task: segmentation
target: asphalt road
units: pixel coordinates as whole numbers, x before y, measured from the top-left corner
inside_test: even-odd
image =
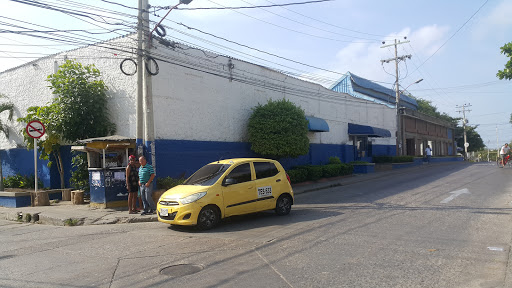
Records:
[[[160,223],[141,223],[89,226],[63,227],[0,221],[0,287],[293,287],[512,287],[512,270],[508,266],[512,236],[512,184],[512,168],[500,169],[490,164],[453,163],[428,167],[395,174],[390,177],[298,195],[290,216],[280,217],[268,212],[228,219],[215,230],[203,232],[188,228],[176,228]]]

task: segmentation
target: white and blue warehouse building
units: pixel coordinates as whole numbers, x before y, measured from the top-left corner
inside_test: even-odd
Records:
[[[155,58],[159,68],[159,74],[151,77],[152,85],[155,140],[154,145],[155,165],[157,177],[173,177],[188,176],[203,165],[219,159],[260,156],[251,151],[247,131],[248,120],[254,107],[270,100],[287,99],[303,109],[309,121],[310,152],[295,159],[279,159],[285,168],[291,168],[296,165],[327,163],[329,157],[335,156],[346,162],[357,160],[371,161],[371,157],[377,155],[396,155],[396,117],[393,99],[384,99],[386,93],[369,81],[349,73],[329,89],[318,84],[303,80],[266,67],[178,43],[154,42],[149,54]],[[56,72],[59,66],[68,59],[77,61],[85,65],[93,64],[101,71],[103,79],[108,87],[109,118],[116,124],[118,136],[136,139],[136,126],[137,76],[127,76],[121,71],[120,64],[125,58],[134,59],[137,46],[135,34],[44,57],[0,73],[1,92],[8,97],[0,101],[12,101],[15,105],[14,121],[10,122],[6,119],[7,115],[0,115],[2,122],[8,125],[11,133],[9,139],[0,134],[0,152],[4,177],[17,174],[30,175],[34,173],[33,151],[26,150],[21,132],[25,124],[16,122],[16,118],[24,117],[28,107],[48,105],[54,97],[48,87],[47,76]],[[43,180],[45,187],[60,188],[59,174],[54,167],[48,168],[46,162],[39,160],[38,165],[38,177]],[[65,184],[68,188],[71,173],[71,146],[75,143],[66,143],[61,148],[66,173]],[[416,104],[413,98],[403,98],[405,103],[415,109]],[[366,141],[364,147],[356,147],[363,137]],[[123,52],[111,49],[121,47]]]

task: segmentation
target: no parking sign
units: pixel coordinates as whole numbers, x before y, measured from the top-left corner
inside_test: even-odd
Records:
[[[32,120],[34,121],[29,122],[26,127],[26,133],[32,138],[37,139],[42,137],[45,133],[45,127],[41,122],[37,120]]]
[[[37,120],[32,120],[34,121],[29,122],[26,127],[26,132],[30,137],[34,139],[34,157],[35,179],[35,192],[37,193],[38,188],[37,161],[37,139],[42,137],[45,133],[45,127],[41,122]]]

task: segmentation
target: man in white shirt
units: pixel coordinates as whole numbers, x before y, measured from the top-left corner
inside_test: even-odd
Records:
[[[506,163],[507,162],[503,162],[503,161],[505,157],[510,151],[510,146],[509,148],[508,143],[505,143],[504,146],[501,147],[500,152],[500,158],[501,156],[500,163],[502,168]]]
[[[508,154],[510,150],[510,146],[509,148],[508,143],[505,143],[503,147],[502,145],[500,152],[500,156],[501,154],[502,156]]]
[[[430,163],[430,160],[432,155],[432,151],[429,145],[428,144],[426,150],[425,148],[425,153],[427,157],[427,163]]]

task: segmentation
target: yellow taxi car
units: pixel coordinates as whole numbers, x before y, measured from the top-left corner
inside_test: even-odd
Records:
[[[222,160],[210,163],[198,170],[181,185],[171,188],[162,195],[157,204],[158,221],[173,225],[194,225],[203,230],[211,229],[218,224],[220,220],[226,217],[245,214],[274,209],[277,215],[285,215],[289,214],[294,201],[293,193],[289,178],[284,169],[278,161],[268,159],[252,158],[239,158]]]

